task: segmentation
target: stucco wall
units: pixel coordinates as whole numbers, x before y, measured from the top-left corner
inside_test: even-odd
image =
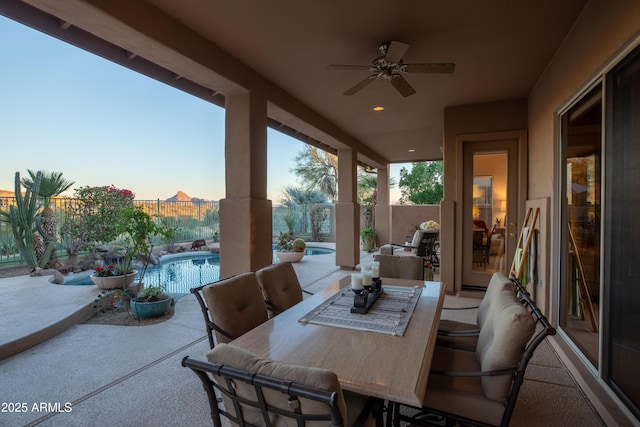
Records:
[[[440,224],[440,205],[393,205],[391,208],[391,243],[404,243],[407,235],[412,235],[420,224],[428,220],[434,220]],[[379,242],[380,245],[388,242]]]
[[[640,3],[636,0],[592,0],[587,5],[576,23],[530,94],[528,106],[529,116],[529,199],[552,196],[554,190],[553,179],[554,162],[559,153],[555,144],[555,135],[554,120],[555,114],[609,66],[615,57],[619,53],[637,37],[640,31]]]
[[[537,299],[549,299],[543,307],[551,307],[549,315],[552,321],[556,321],[557,289],[552,285],[557,282],[553,279],[558,271],[560,258],[552,244],[560,229],[558,222],[559,215],[556,198],[557,176],[557,168],[560,154],[558,136],[557,113],[590,85],[621,58],[634,44],[640,33],[640,2],[633,0],[592,0],[587,5],[530,94],[528,102],[529,120],[529,191],[528,200],[549,199],[548,227],[549,239],[545,247],[541,247],[541,256],[549,260],[550,264],[548,270],[550,286],[541,289]]]

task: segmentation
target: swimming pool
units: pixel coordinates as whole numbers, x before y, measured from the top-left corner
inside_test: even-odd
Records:
[[[186,253],[166,255],[162,257],[160,264],[149,266],[144,278],[145,286],[163,286],[166,291],[173,295],[181,295],[188,294],[192,288],[220,280],[220,255],[209,252],[203,253],[186,252]],[[335,254],[335,249],[319,247],[306,247],[305,254],[306,256]],[[65,280],[65,285],[93,285],[88,276],[90,272],[85,275]],[[274,250],[274,260],[276,259]]]

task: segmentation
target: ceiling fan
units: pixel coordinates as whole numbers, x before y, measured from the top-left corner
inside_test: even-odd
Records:
[[[389,81],[400,94],[405,97],[415,94],[417,92],[402,75],[405,73],[453,73],[455,69],[455,63],[428,63],[406,64],[402,61],[402,58],[410,46],[405,43],[397,41],[391,41],[378,46],[382,55],[374,59],[370,65],[329,65],[326,69],[333,70],[367,70],[373,72],[372,74],[351,88],[344,92],[344,95],[353,95],[374,81],[381,78]]]

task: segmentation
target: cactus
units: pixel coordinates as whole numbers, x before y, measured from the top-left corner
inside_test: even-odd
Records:
[[[295,252],[302,252],[306,249],[306,245],[305,241],[301,238],[295,238],[292,243],[292,247]]]
[[[41,173],[39,172],[34,180],[33,184],[30,188],[26,188],[24,197],[22,196],[20,174],[16,171],[15,186],[15,190],[16,206],[10,206],[10,212],[11,228],[19,250],[21,255],[25,261],[33,270],[40,269],[46,264],[55,246],[53,241],[50,241],[42,256],[39,261],[36,255],[34,244],[34,235],[36,231],[43,236],[47,236],[42,226],[42,219],[39,215],[38,197],[41,178]]]

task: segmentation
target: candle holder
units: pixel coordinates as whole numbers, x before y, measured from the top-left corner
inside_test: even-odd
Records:
[[[370,286],[365,287],[365,289],[361,293],[354,295],[354,304],[351,309],[351,313],[366,314],[373,305],[377,299],[383,292],[381,285],[376,285],[374,281]]]

